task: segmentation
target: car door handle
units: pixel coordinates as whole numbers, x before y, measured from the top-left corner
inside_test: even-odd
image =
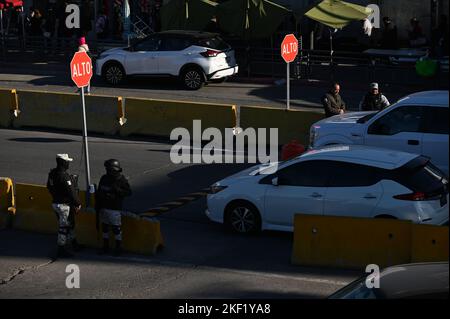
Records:
[[[364,196],[364,199],[375,199],[378,197],[370,194],[368,194]]]
[[[408,140],[408,145],[412,145],[416,146],[420,144],[418,140]]]
[[[311,197],[314,198],[320,198],[324,197],[320,194],[318,193],[315,193],[311,194]]]

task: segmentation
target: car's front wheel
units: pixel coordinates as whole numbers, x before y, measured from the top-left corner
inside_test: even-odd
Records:
[[[109,63],[104,67],[103,72],[103,76],[106,82],[114,86],[121,84],[124,81],[125,77],[125,72],[122,66],[118,63]]]
[[[234,232],[245,234],[255,233],[261,231],[261,218],[259,213],[256,207],[250,203],[245,201],[238,201],[229,205],[226,210],[225,217],[225,226],[230,230]]]
[[[203,73],[197,68],[189,68],[185,70],[184,70],[181,75],[181,80],[186,89],[191,90],[198,90],[202,88],[204,86],[205,82]]]

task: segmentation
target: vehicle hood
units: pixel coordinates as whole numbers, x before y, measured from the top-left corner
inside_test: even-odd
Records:
[[[248,179],[255,179],[259,180],[263,176],[274,173],[277,170],[280,163],[272,163],[257,165],[251,167],[230,176],[223,179],[216,183],[216,185],[220,185],[227,186]]]
[[[99,55],[101,56],[105,56],[110,55],[116,53],[120,53],[125,52],[124,50],[128,48],[126,47],[118,47],[120,48],[115,48],[109,49],[105,51],[104,51]]]
[[[348,113],[340,115],[337,115],[323,120],[315,124],[317,125],[332,124],[340,125],[338,124],[356,124],[358,120],[370,114],[374,114],[378,112],[351,112],[353,113]]]

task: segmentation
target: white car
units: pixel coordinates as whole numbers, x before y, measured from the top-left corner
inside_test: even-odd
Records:
[[[234,231],[244,233],[266,230],[293,231],[294,214],[305,214],[370,218],[385,218],[410,220],[415,223],[436,224],[441,225],[448,221],[448,182],[441,171],[434,166],[427,158],[419,155],[383,149],[352,145],[348,146],[342,145],[321,148],[309,151],[305,154],[290,161],[251,168],[220,181],[212,186],[207,199],[206,215],[214,222],[223,223]],[[265,174],[270,167],[270,174]]]
[[[166,31],[153,34],[128,47],[111,49],[101,53],[96,62],[96,74],[103,77],[110,84],[117,85],[124,81],[126,76],[171,76],[179,78],[188,90],[199,90],[207,81],[218,82],[223,81],[228,77],[238,73],[238,67],[236,63],[234,50],[216,34],[192,31]]]
[[[429,91],[414,94],[401,99],[395,104],[380,112],[361,112],[344,114],[325,119],[312,125],[310,132],[310,148],[339,144],[353,144],[379,147],[423,155],[429,157],[448,177],[449,171],[449,91]]]

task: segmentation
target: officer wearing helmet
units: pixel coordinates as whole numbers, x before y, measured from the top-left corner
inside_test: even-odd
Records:
[[[77,176],[68,174],[69,164],[73,159],[67,154],[58,154],[56,157],[57,167],[51,170],[48,176],[47,187],[52,196],[52,206],[57,216],[59,225],[57,243],[57,257],[72,257],[73,255],[65,248],[71,243],[73,250],[79,250],[80,247],[77,242],[74,234],[75,220],[74,214],[78,213],[81,208],[81,203],[78,196]]]
[[[107,173],[101,177],[96,194],[96,210],[99,214],[102,225],[103,237],[103,248],[101,253],[108,253],[109,249],[109,232],[111,228],[115,238],[115,255],[120,255],[121,251],[122,232],[121,231],[121,214],[123,207],[123,199],[126,197],[131,195],[131,189],[128,181],[122,174],[122,169],[118,160],[114,159],[106,160],[104,164]]]

